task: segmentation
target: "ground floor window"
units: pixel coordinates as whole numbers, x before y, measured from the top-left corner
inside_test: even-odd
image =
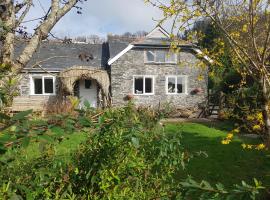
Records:
[[[146,94],[144,95],[154,94],[154,77],[152,76],[134,76],[133,80],[134,84],[134,94],[141,95]]]
[[[166,90],[167,94],[176,94],[187,93],[187,76],[167,76],[166,79]]]
[[[31,79],[31,84],[30,82],[31,88],[31,94],[34,95],[54,95],[55,93],[55,77],[51,76],[32,76]]]

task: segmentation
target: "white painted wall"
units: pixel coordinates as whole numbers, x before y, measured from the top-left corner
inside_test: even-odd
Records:
[[[92,80],[92,83],[91,88],[87,89],[86,87],[85,89],[85,80],[80,80],[80,82],[79,86],[80,86],[79,90],[79,94],[81,99],[81,103],[80,106],[82,106],[84,105],[84,101],[87,100],[90,104],[91,106],[96,108],[97,106],[97,84],[95,80]]]

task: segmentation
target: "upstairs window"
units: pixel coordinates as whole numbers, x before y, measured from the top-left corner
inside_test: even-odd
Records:
[[[166,79],[166,90],[167,94],[176,94],[187,93],[187,77],[185,76],[168,76]]]
[[[149,51],[146,51],[145,54],[145,63],[165,63],[176,64],[177,62],[177,57],[175,53],[164,50],[153,50]]]
[[[31,79],[31,94],[34,95],[54,95],[55,93],[55,77],[51,76],[32,76]]]
[[[151,76],[135,76],[133,80],[134,84],[134,94],[139,95],[145,95],[154,94],[154,78]]]

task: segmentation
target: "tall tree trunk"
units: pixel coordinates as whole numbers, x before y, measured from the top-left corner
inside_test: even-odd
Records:
[[[13,4],[13,0],[5,0],[3,5],[4,5],[6,10],[5,13],[1,13],[1,17],[0,19],[4,25],[4,37],[3,44],[1,52],[1,58],[0,58],[2,62],[8,64],[12,64],[14,53],[14,47],[15,31],[14,29],[16,21],[15,13],[15,9]]]
[[[267,86],[266,82],[264,77],[263,76],[261,80],[262,88],[262,96],[263,94],[262,103],[262,108],[263,118],[265,126],[265,133],[266,137],[267,145],[270,146],[270,118],[269,101],[269,86]]]

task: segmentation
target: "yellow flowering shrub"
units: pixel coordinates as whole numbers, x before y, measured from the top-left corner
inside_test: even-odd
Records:
[[[257,145],[245,144],[244,143],[241,145],[243,149],[249,149],[249,150],[253,149],[258,150],[263,150],[268,148],[266,147],[265,144],[262,143]]]
[[[225,138],[220,142],[224,145],[230,144],[231,143],[234,136],[236,134],[240,132],[240,128],[236,128],[234,129],[230,132],[227,134],[226,138]],[[255,145],[247,144],[244,143],[240,145],[243,147],[241,148],[250,150],[252,149],[257,150],[263,150],[267,149],[266,145],[262,143],[260,144]]]

